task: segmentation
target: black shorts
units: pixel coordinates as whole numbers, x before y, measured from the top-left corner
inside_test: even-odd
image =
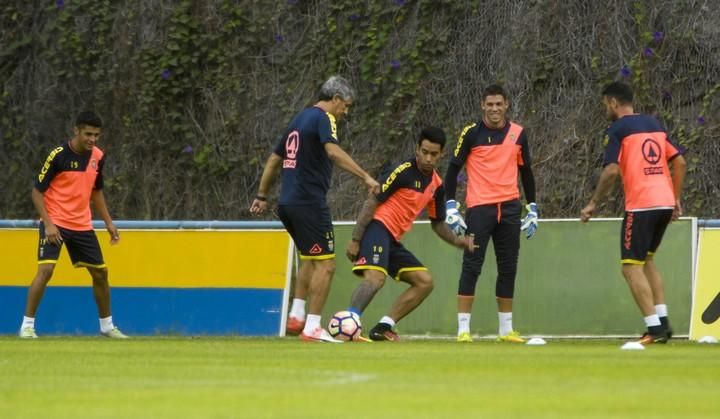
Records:
[[[621,262],[624,264],[644,264],[648,256],[655,253],[660,244],[667,227],[672,219],[673,209],[658,209],[656,210],[626,212],[623,220],[620,240],[621,248]]]
[[[280,205],[278,209],[278,216],[295,243],[301,259],[313,259],[318,260],[334,258],[334,232],[329,208],[316,206],[302,206]]]
[[[395,240],[391,234],[382,223],[376,220],[372,220],[368,225],[363,235],[360,245],[360,251],[352,269],[353,273],[357,275],[362,275],[362,271],[367,270],[377,270],[398,280],[401,274],[411,271],[427,271],[420,261],[399,242]]]
[[[465,250],[464,259],[470,258],[472,262],[482,266],[489,241],[491,237],[499,265],[507,266],[510,270],[515,271],[519,252],[520,242],[521,211],[522,206],[519,200],[513,200],[500,203],[475,206],[467,209],[466,216],[467,230],[465,235],[474,234],[475,250],[471,252]]]
[[[48,242],[45,237],[45,227],[43,222],[40,222],[39,227],[38,264],[44,264],[48,263],[55,264],[59,257],[63,244],[67,247],[68,253],[74,267],[85,267],[104,268],[105,266],[101,249],[94,230],[83,231],[71,230],[57,226],[63,241],[59,246]]]

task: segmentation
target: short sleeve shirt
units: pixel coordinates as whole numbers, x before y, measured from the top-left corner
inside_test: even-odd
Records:
[[[399,164],[386,176],[380,179],[381,191],[375,198],[381,203],[377,207],[373,218],[381,222],[399,242],[404,233],[410,230],[413,222],[423,210],[427,209],[429,219],[437,221],[445,219],[444,189],[440,175],[435,171],[430,175],[423,174],[418,167],[416,159],[412,158]]]
[[[673,208],[675,204],[674,190],[668,162],[677,156],[685,153],[685,149],[671,141],[665,130],[656,118],[646,115],[635,114],[626,116],[614,121],[606,131],[606,146],[604,158],[604,166],[615,163],[619,165],[624,186],[626,211],[659,208]]]
[[[312,107],[304,110],[294,117],[285,133],[274,149],[274,153],[282,157],[282,181],[279,205],[311,205],[326,206],[326,196],[330,186],[333,165],[324,147],[327,143],[339,144],[335,118],[330,114],[317,107]]]
[[[70,148],[69,144],[65,144],[52,150],[48,155],[35,180],[35,188],[43,193],[45,205],[49,216],[53,223],[63,228],[80,231],[92,230],[92,217],[89,205],[92,191],[102,189],[103,185],[102,171],[105,159],[103,152],[97,147],[86,153],[77,153]]]

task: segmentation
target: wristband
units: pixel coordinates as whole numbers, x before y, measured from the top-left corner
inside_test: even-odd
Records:
[[[267,197],[262,196],[258,195],[256,195],[255,199],[259,201],[267,201]]]

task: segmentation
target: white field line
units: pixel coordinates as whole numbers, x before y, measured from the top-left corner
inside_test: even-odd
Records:
[[[576,339],[580,340],[585,339],[629,339],[638,338],[639,334],[629,335],[549,335],[534,334],[530,335],[522,335],[522,337],[528,339],[536,337],[545,339],[564,340],[569,340]],[[455,340],[457,336],[451,335],[401,335],[401,339],[412,340]],[[498,335],[478,335],[476,334],[471,336],[477,340],[495,340]],[[688,339],[689,335],[673,335],[673,339]]]
[[[343,385],[361,383],[372,381],[376,379],[376,375],[371,374],[347,372],[326,372],[318,374],[319,383],[326,385]]]

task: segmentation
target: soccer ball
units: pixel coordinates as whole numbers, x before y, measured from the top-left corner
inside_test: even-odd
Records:
[[[347,341],[356,340],[360,335],[362,326],[358,315],[349,311],[340,311],[333,315],[329,322],[328,331],[332,337],[340,340]]]

